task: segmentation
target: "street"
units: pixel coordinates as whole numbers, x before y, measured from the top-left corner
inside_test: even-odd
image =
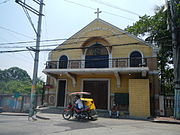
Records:
[[[98,135],[96,134],[108,135],[112,134],[113,135],[153,135],[151,134],[158,135],[179,135],[180,131],[180,125],[176,124],[170,124],[156,123],[148,121],[137,120],[121,119],[100,118],[99,117],[97,121],[78,121],[74,119],[69,120],[71,121],[64,120],[61,116],[62,115],[52,114],[47,114],[50,116],[50,120],[47,120],[39,119],[36,121],[29,121],[27,120],[27,116],[10,116],[0,115],[0,135],[61,135],[76,135],[74,134],[83,135]]]

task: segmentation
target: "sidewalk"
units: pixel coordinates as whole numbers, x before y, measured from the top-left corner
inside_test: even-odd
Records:
[[[13,116],[28,116],[28,113],[22,113],[10,112],[4,112],[0,113],[0,115]]]
[[[152,122],[163,123],[176,124],[180,124],[180,120],[175,119],[172,117],[157,117],[153,119]]]

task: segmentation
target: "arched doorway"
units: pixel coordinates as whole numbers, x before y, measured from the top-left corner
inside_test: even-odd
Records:
[[[109,66],[109,57],[107,49],[102,45],[98,43],[97,43],[93,45],[89,48],[87,50],[85,58],[85,68],[108,68]]]
[[[138,66],[142,65],[142,56],[140,52],[138,51],[133,51],[130,55],[130,67],[140,67]]]
[[[64,55],[60,57],[59,62],[59,68],[62,69],[66,69],[67,67],[68,61],[68,57]]]

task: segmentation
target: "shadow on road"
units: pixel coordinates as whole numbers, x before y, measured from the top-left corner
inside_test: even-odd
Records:
[[[56,124],[53,125],[57,126],[61,126],[69,128],[65,130],[68,131],[81,129],[94,128],[104,127],[106,126],[97,123],[93,121],[87,120],[82,120],[72,119],[64,123],[61,123],[63,122]]]

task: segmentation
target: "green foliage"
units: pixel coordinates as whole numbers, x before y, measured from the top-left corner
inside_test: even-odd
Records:
[[[7,94],[10,94],[18,92],[18,93],[29,94],[30,94],[31,88],[31,83],[26,81],[16,81],[12,80],[14,81],[8,81],[6,85],[6,91],[3,91]]]
[[[5,69],[3,72],[1,69],[0,74],[0,81],[5,81],[6,82],[14,80],[19,81],[31,81],[31,79],[27,72],[26,71],[21,69],[17,67],[11,67],[13,68]]]
[[[13,67],[8,69],[2,70],[0,70],[0,94],[10,94],[17,93],[26,94],[30,94],[31,92],[31,90],[32,82],[30,77],[25,70],[23,70],[17,67]],[[43,82],[41,78],[38,78],[37,85],[36,93],[39,94],[43,93],[42,92]]]
[[[171,30],[169,29],[170,25],[169,26],[170,11],[168,10],[164,11],[164,7],[161,7],[157,8],[154,16],[149,16],[145,15],[141,17],[140,17],[139,21],[136,22],[132,25],[134,26],[128,26],[125,30],[137,36],[146,36],[146,41],[155,45],[160,48],[160,50],[158,56],[158,66],[161,72],[160,75],[161,82],[161,86],[162,92],[167,93],[173,93],[173,78],[174,80],[173,71],[173,65],[172,67],[173,61],[173,56],[172,45]],[[180,14],[176,14],[179,16],[176,23],[177,23],[178,29],[180,28]],[[177,13],[180,13],[180,4],[178,4],[176,5],[177,9]]]
[[[43,92],[43,88],[44,82],[41,77],[37,79],[36,92],[36,94],[42,94]]]

